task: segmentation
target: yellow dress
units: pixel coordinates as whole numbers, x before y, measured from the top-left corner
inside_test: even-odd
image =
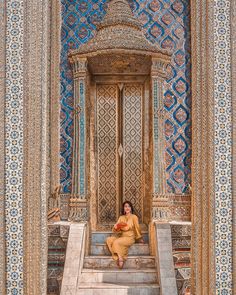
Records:
[[[119,236],[112,236],[107,238],[106,242],[114,260],[118,260],[118,254],[124,260],[128,259],[127,258],[128,252],[129,247],[134,244],[136,239],[140,239],[142,237],[140,228],[137,215],[131,214],[128,217],[125,215],[120,216],[116,224],[123,222],[127,223],[128,227],[119,230],[115,230],[114,225],[113,230],[113,232],[118,233],[119,233]]]

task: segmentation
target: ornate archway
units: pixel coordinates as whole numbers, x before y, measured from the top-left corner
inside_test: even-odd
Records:
[[[74,119],[74,136],[72,182],[72,191],[70,219],[77,220],[85,220],[90,206],[90,216],[93,229],[109,228],[119,215],[121,203],[125,200],[129,200],[134,204],[135,210],[140,219],[147,225],[152,218],[151,213],[155,216],[159,208],[155,207],[154,200],[165,193],[163,106],[164,81],[167,76],[167,66],[171,58],[171,53],[152,44],[146,39],[141,30],[141,26],[132,13],[127,1],[121,0],[114,0],[109,3],[107,13],[103,21],[99,24],[96,36],[77,50],[71,52],[69,57],[73,66],[75,110]],[[84,163],[91,163],[86,168]]]

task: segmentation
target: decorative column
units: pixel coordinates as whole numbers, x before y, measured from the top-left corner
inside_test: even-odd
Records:
[[[5,132],[1,134],[1,152],[4,156],[5,163],[0,159],[0,169],[4,174],[3,179],[1,173],[0,190],[0,211],[1,215],[0,222],[0,245],[1,249],[0,260],[0,294],[47,295],[47,202],[50,190],[50,159],[49,148],[50,132],[49,127],[51,122],[49,110],[50,102],[50,81],[49,70],[51,65],[50,58],[51,31],[50,26],[50,5],[49,1],[34,0],[30,1],[20,1],[6,0],[0,8],[5,10],[5,22],[2,26],[5,36],[2,31],[0,35],[4,45],[0,47],[5,54],[1,58],[1,80],[0,84],[1,106],[1,122],[4,126]],[[2,92],[4,92],[4,102],[2,98]],[[4,234],[2,241],[2,229]]]
[[[152,62],[151,74],[152,88],[152,100],[153,116],[152,120],[153,124],[153,194],[152,217],[155,220],[167,220],[169,216],[168,201],[168,196],[165,196],[166,190],[165,158],[165,149],[164,126],[164,107],[163,103],[164,91],[164,81],[167,76],[166,70],[167,62],[153,57]]]
[[[70,58],[73,68],[74,92],[74,126],[73,145],[72,180],[72,194],[70,200],[70,205],[69,220],[79,221],[83,221],[87,220],[87,212],[86,189],[86,132],[86,108],[85,104],[86,98],[86,82],[88,73],[87,66],[87,58],[81,58],[74,56]]]

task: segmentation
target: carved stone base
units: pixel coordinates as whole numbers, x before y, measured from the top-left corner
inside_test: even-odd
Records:
[[[152,219],[158,221],[173,221],[171,220],[180,221],[190,221],[191,219],[191,195],[166,195],[162,194],[164,195],[158,195],[154,196],[153,200],[152,209]]]
[[[69,214],[68,221],[75,221],[79,222],[83,221],[87,221],[88,217],[87,202],[86,200],[82,200],[76,197],[72,197],[71,196],[69,205],[70,209]]]

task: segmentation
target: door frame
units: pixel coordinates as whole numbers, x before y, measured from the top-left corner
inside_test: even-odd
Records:
[[[143,109],[142,113],[143,129],[143,159],[142,167],[143,171],[142,178],[143,199],[142,208],[142,222],[148,225],[151,220],[152,190],[152,148],[152,108],[151,85],[151,81],[149,75],[138,75],[134,76],[128,75],[96,75],[91,77],[89,88],[90,89],[88,114],[89,120],[88,129],[89,127],[89,157],[90,169],[87,170],[88,176],[87,174],[89,193],[90,222],[92,231],[103,231],[110,230],[114,224],[98,224],[98,198],[97,171],[97,157],[96,134],[96,85],[100,84],[137,83],[143,83],[143,100],[142,98]]]

